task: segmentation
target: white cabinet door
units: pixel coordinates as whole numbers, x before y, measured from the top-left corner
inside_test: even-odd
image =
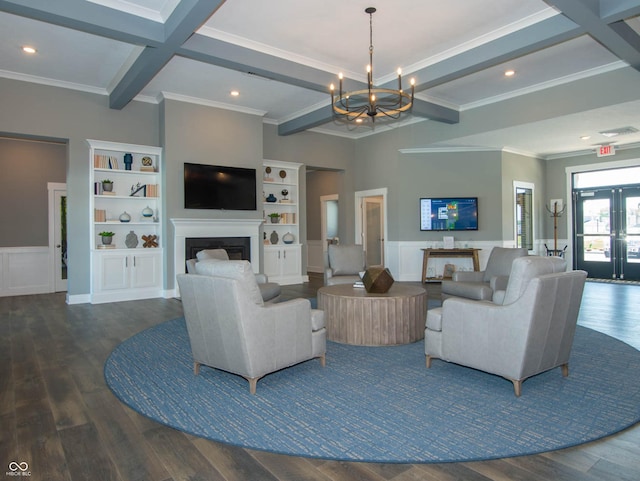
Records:
[[[292,246],[290,247],[283,247],[281,251],[281,277],[299,277],[301,270],[301,250],[300,246]]]
[[[124,289],[128,287],[129,283],[128,260],[128,255],[121,253],[105,253],[100,256],[100,266],[98,278],[99,282],[97,289],[101,291]]]
[[[132,256],[131,267],[131,287],[133,288],[154,287],[159,285],[161,280],[161,257],[158,253],[150,252],[148,253],[138,253]]]
[[[106,252],[94,251],[93,256],[93,281],[91,303],[110,302],[158,297],[162,296],[162,249],[148,250],[138,249],[134,252],[123,250],[119,250],[115,252]]]
[[[280,262],[279,258],[281,254],[279,248],[270,246],[265,246],[264,251],[264,273],[268,277],[270,281],[277,282],[276,278],[280,277]]]
[[[284,245],[279,246],[273,245],[264,247],[264,272],[268,277],[270,282],[276,282],[282,284],[297,284],[303,282],[301,271],[301,245],[286,246]]]

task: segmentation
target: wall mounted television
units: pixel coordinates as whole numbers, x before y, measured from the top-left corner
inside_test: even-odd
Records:
[[[250,210],[256,210],[256,169],[188,163],[184,162],[184,204],[186,209]]]
[[[420,231],[461,231],[478,230],[478,201],[477,197],[445,197],[441,198],[420,198]]]

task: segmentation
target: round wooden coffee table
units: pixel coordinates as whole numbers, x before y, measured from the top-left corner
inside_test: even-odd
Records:
[[[417,286],[394,283],[387,293],[381,294],[368,293],[364,288],[355,288],[350,284],[327,286],[318,289],[318,308],[323,309],[325,313],[327,336],[329,340],[348,344],[374,346],[403,344],[412,343],[424,338],[425,323],[427,308],[427,293],[425,289]]]

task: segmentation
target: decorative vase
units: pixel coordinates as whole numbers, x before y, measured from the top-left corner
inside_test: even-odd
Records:
[[[112,241],[112,236],[101,236],[101,240],[103,245],[111,245]]]
[[[130,233],[126,236],[125,241],[125,245],[129,248],[135,248],[138,244],[138,238],[134,231],[130,231]]]
[[[113,189],[113,183],[111,182],[103,182],[102,185],[103,191],[106,192],[111,192]]]
[[[295,238],[293,234],[289,232],[288,232],[284,235],[283,235],[282,239],[285,244],[291,244],[294,242]]]
[[[277,199],[274,194],[269,194],[266,199],[267,202],[277,202]]]
[[[125,152],[124,157],[125,170],[131,170],[132,162],[133,162],[133,158],[131,153],[126,153]]]
[[[148,218],[153,216],[153,210],[148,206],[142,210],[142,213],[143,217]]]
[[[131,218],[131,217],[125,210],[119,217],[120,222],[125,223],[130,222]]]
[[[275,230],[271,233],[270,238],[270,243],[274,245],[278,243],[279,237],[276,231]]]

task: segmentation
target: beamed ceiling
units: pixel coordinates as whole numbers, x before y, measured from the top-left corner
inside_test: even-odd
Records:
[[[477,133],[464,130],[426,148],[451,148],[506,149],[547,158],[591,150],[598,144],[611,143],[627,148],[640,142],[640,132],[606,138],[598,132],[625,127],[640,128],[640,0],[377,0],[326,0],[319,2],[292,0],[0,0],[0,76],[107,95],[112,109],[125,109],[131,101],[159,102],[168,98],[261,115],[265,122],[276,124],[280,135],[291,135],[307,130],[357,138],[415,122],[429,122],[458,127],[476,109],[542,92],[591,79],[617,78],[618,83],[584,92],[584,101],[573,101],[554,114],[557,106],[538,102],[529,108],[552,112],[512,125],[502,118],[486,118],[487,128]],[[416,78],[416,100],[413,111],[398,122],[377,121],[357,128],[335,120],[331,113],[328,87],[342,71],[349,91],[364,86],[369,43],[369,17],[363,12],[368,5],[378,8],[373,18],[374,75],[377,86],[396,86],[396,69],[402,66],[404,79]],[[20,50],[23,45],[34,45],[38,52],[28,57]],[[517,72],[510,78],[503,74],[509,68]],[[229,95],[233,89],[240,93],[236,98]]]

